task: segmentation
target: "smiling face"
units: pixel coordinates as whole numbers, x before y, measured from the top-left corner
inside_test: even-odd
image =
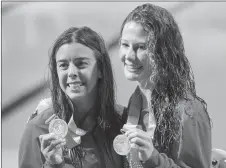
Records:
[[[65,44],[60,47],[56,54],[56,58],[57,72],[59,80],[59,83],[61,88],[65,94],[69,96],[71,100],[75,102],[77,101],[81,102],[81,101],[91,97],[95,96],[93,91],[95,90],[98,78],[100,77],[100,73],[97,67],[97,62],[94,51],[86,46],[79,43],[72,43],[68,44]]]
[[[153,61],[149,55],[148,57],[147,40],[148,34],[143,28],[141,24],[132,21],[127,23],[126,23],[123,29],[121,37],[121,41],[120,46],[119,55],[124,66],[124,72],[127,79],[133,81],[137,81],[141,84],[147,85],[150,79],[150,77],[154,70],[154,59]]]

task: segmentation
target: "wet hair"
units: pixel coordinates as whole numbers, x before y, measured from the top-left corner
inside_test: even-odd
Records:
[[[100,35],[91,29],[87,27],[83,27],[79,28],[75,27],[72,27],[62,33],[56,40],[51,48],[49,56],[50,80],[51,85],[50,86],[52,100],[53,104],[53,108],[56,115],[63,119],[68,123],[72,115],[72,110],[70,104],[70,100],[68,96],[63,92],[60,86],[57,72],[56,59],[56,55],[59,48],[64,44],[79,43],[83,45],[88,47],[94,51],[97,62],[97,67],[101,74],[101,78],[97,82],[97,94],[95,102],[96,114],[96,118],[99,122],[99,125],[102,129],[103,133],[107,138],[104,139],[109,139],[106,131],[113,122],[114,124],[115,114],[115,101],[114,84],[112,68],[111,63],[104,41]],[[110,142],[106,141],[106,145],[110,146]]]
[[[159,151],[165,153],[169,156],[174,141],[178,140],[179,134],[179,130],[181,126],[181,121],[180,114],[175,109],[181,99],[188,99],[188,94],[191,94],[203,103],[203,104],[206,109],[206,102],[196,95],[194,77],[190,64],[185,54],[184,45],[182,37],[178,26],[170,12],[161,7],[150,4],[143,4],[143,5],[136,7],[125,19],[121,27],[121,37],[122,35],[123,29],[126,23],[131,22],[135,22],[141,25],[148,34],[147,37],[147,47],[149,56],[154,60],[156,68],[155,88],[152,93],[152,99],[150,103],[153,108],[156,121],[156,128],[154,138],[154,143]]]

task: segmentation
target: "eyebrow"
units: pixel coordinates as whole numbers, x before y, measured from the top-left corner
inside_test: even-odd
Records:
[[[80,57],[73,59],[75,60],[78,61],[76,60],[80,61],[89,60],[89,58],[85,57]],[[60,59],[56,61],[57,63],[60,62],[65,62],[69,60],[66,59]]]
[[[146,41],[142,41],[144,40],[140,41],[135,41],[135,44],[146,44]],[[120,42],[123,42],[121,41],[125,42],[129,42],[129,40],[123,39],[121,39]]]

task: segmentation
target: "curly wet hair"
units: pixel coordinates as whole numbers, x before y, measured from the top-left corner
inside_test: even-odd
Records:
[[[162,7],[150,4],[143,4],[143,5],[136,7],[125,19],[121,27],[121,37],[122,35],[123,29],[126,23],[131,22],[135,22],[142,25],[145,31],[148,33],[147,38],[147,46],[149,55],[154,60],[157,72],[155,72],[157,78],[154,89],[151,95],[152,99],[150,103],[154,111],[156,122],[156,128],[154,136],[154,143],[159,151],[165,153],[169,156],[174,141],[178,140],[179,132],[181,125],[181,119],[179,113],[177,113],[175,109],[181,99],[188,99],[188,94],[191,94],[203,103],[203,104],[206,109],[206,105],[205,101],[196,95],[194,76],[189,62],[185,54],[184,43],[178,26],[171,13]]]

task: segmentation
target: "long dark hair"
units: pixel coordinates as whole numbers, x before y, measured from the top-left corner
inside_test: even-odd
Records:
[[[100,35],[91,29],[87,27],[75,28],[77,27],[71,27],[60,35],[56,40],[53,45],[51,49],[49,60],[49,65],[51,77],[50,81],[51,83],[51,94],[53,105],[54,111],[56,115],[68,122],[72,115],[72,111],[69,98],[65,94],[60,87],[57,73],[56,62],[56,54],[58,50],[62,45],[66,44],[75,43],[79,43],[84,45],[90,48],[94,51],[97,62],[97,66],[101,73],[101,77],[97,83],[97,95],[95,105],[97,113],[96,114],[96,119],[98,117],[99,125],[102,129],[103,133],[107,140],[106,142],[107,146],[110,146],[110,141],[107,135],[107,128],[114,123],[115,115],[115,101],[114,84],[112,68],[111,63],[104,41]]]
[[[157,77],[156,84],[151,96],[152,96],[151,104],[153,108],[156,121],[156,129],[154,137],[155,144],[158,144],[157,147],[159,151],[170,155],[170,152],[173,142],[178,139],[181,122],[180,114],[176,112],[175,108],[181,98],[188,99],[188,92],[189,92],[203,103],[206,109],[206,102],[196,95],[194,77],[190,64],[185,54],[184,45],[182,37],[178,26],[170,12],[163,8],[150,4],[143,4],[143,5],[136,7],[125,19],[121,27],[121,34],[126,23],[133,21],[142,25],[144,29],[148,34],[147,41],[148,39],[147,45],[149,52],[153,52],[152,58],[153,58],[157,67]]]

